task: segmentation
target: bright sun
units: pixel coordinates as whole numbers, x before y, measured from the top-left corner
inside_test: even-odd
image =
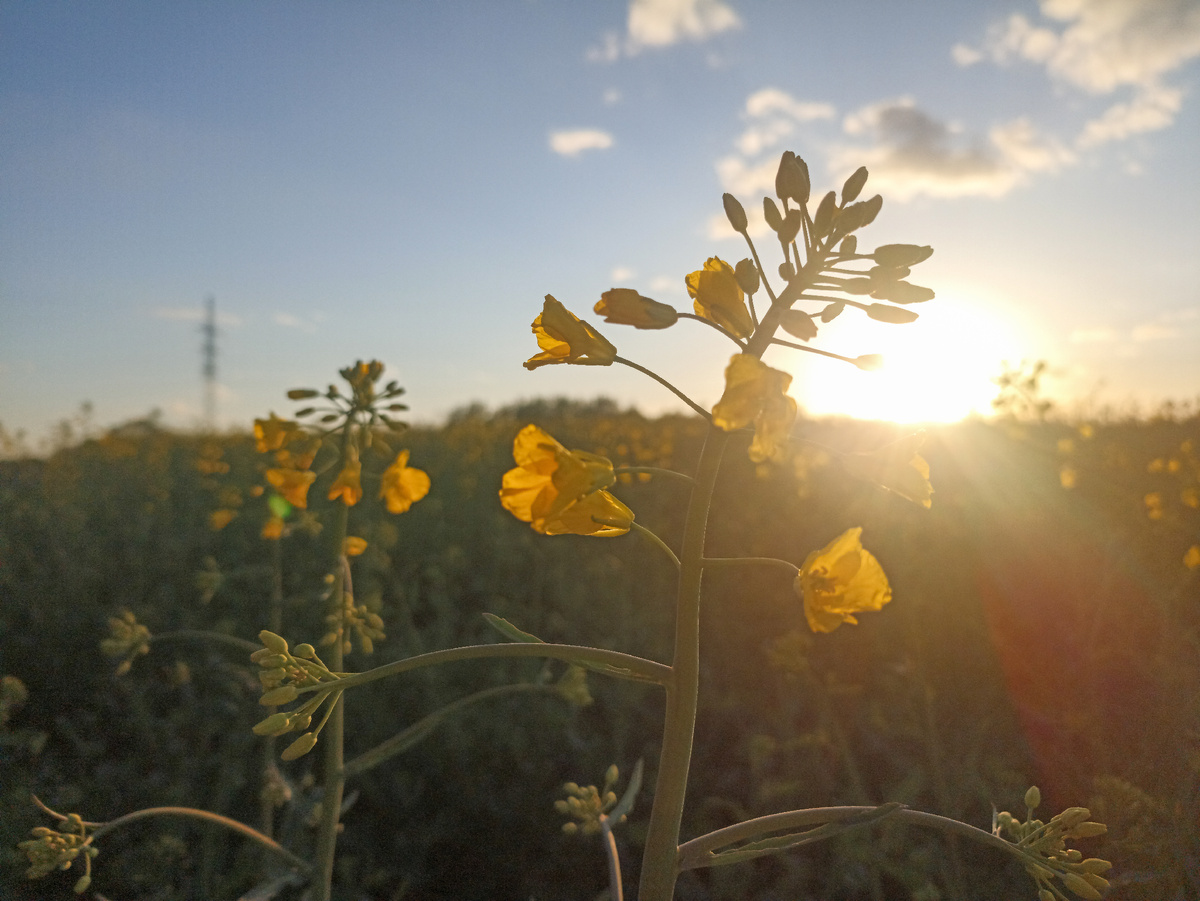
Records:
[[[810,356],[789,369],[796,372],[793,395],[810,416],[837,415],[905,423],[957,421],[973,413],[988,414],[997,389],[993,381],[1005,360],[1014,362],[1029,355],[1027,342],[1020,341],[1014,327],[996,311],[962,297],[939,297],[935,301],[912,308],[921,315],[915,323],[903,325],[875,323],[849,310],[823,330],[824,346],[854,356],[860,353],[882,353],[885,360],[882,370],[866,372]]]

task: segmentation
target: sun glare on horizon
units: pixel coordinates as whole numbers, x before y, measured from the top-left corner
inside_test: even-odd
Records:
[[[816,416],[837,415],[902,423],[954,422],[974,414],[987,415],[998,388],[994,381],[1006,362],[1030,357],[1029,343],[1019,339],[1016,328],[997,311],[977,302],[941,296],[937,300],[916,309],[921,318],[910,325],[889,325],[872,322],[853,321],[850,309],[831,325],[840,325],[840,329],[827,328],[829,337],[841,345],[851,343],[863,353],[881,353],[885,359],[882,369],[870,373],[843,366],[834,374],[824,360],[818,377],[797,373],[795,396],[808,414]],[[809,373],[819,372],[810,366]]]

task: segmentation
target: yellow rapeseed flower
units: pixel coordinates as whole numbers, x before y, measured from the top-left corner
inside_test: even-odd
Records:
[[[283,448],[291,439],[299,427],[298,423],[293,421],[279,418],[272,411],[267,420],[255,419],[254,424],[254,433],[256,440],[256,451],[263,453]]]
[[[1185,554],[1183,561],[1185,567],[1192,570],[1200,568],[1200,545],[1192,545]]]
[[[879,562],[862,547],[860,540],[862,529],[857,527],[848,530],[825,547],[808,555],[795,580],[795,590],[802,596],[809,625],[814,632],[831,632],[844,622],[857,623],[854,613],[879,610],[892,599],[890,586]]]
[[[279,540],[282,536],[286,522],[281,517],[272,515],[263,526],[260,533],[260,537],[266,540]]]
[[[226,508],[222,508],[212,512],[209,517],[209,524],[211,529],[215,531],[219,531],[229,524],[237,515],[237,511]]]
[[[625,288],[615,288],[603,293],[600,301],[595,304],[594,312],[604,317],[607,322],[630,325],[643,329],[662,329],[674,325],[678,319],[678,313],[673,307],[640,295],[636,290]]]
[[[365,552],[369,542],[362,538],[357,536],[347,536],[343,542],[343,553],[347,556],[358,556]]]
[[[583,451],[568,450],[555,439],[533,424],[522,429],[514,441],[514,458],[518,466],[504,475],[500,495],[502,505],[517,518],[530,524],[536,531],[548,534],[615,534],[626,531],[634,516],[627,508],[604,490],[615,482],[612,462],[606,458]],[[591,517],[627,523],[623,526],[606,527],[594,522]],[[567,512],[586,501],[579,511]]]
[[[739,338],[748,338],[753,332],[753,322],[744,301],[744,294],[736,278],[734,268],[717,257],[711,257],[706,262],[703,269],[690,273],[685,279],[688,291],[694,302],[694,308],[697,314],[721,326]]]
[[[713,423],[728,432],[754,424],[755,435],[749,450],[750,458],[756,462],[781,459],[786,441],[797,412],[796,402],[785,393],[792,379],[788,374],[771,368],[751,354],[738,354],[733,356],[726,370],[726,386],[722,397],[713,409]]]
[[[351,454],[332,484],[328,493],[328,500],[334,500],[341,499],[346,506],[353,506],[362,498],[361,475],[361,463],[355,454]]]
[[[406,512],[413,504],[427,495],[431,484],[429,476],[423,471],[407,466],[409,451],[404,449],[397,456],[394,462],[382,474],[380,497],[386,501],[387,509],[394,514]]]
[[[305,510],[307,506],[307,493],[315,478],[315,474],[311,471],[287,468],[274,468],[266,470],[265,474],[268,481],[290,505]]]
[[[526,361],[523,366],[531,370],[543,365],[555,363],[569,363],[583,365],[611,365],[616,357],[616,348],[588,324],[574,315],[551,295],[546,295],[543,310],[532,323],[532,328],[542,352]]]

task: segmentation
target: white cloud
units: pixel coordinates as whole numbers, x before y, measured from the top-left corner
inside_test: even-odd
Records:
[[[615,88],[610,88],[605,90],[602,96],[602,102],[607,106],[611,106],[620,102],[622,98],[621,92]]]
[[[549,136],[549,146],[554,152],[564,156],[574,157],[587,150],[606,149],[614,145],[613,137],[607,132],[596,129],[577,129],[551,132]]]
[[[1110,343],[1116,341],[1118,337],[1117,333],[1114,329],[1105,327],[1086,329],[1077,329],[1071,332],[1068,341],[1073,344],[1102,343]]]
[[[618,284],[623,283],[627,283],[633,279],[636,273],[630,268],[623,266],[617,266],[610,272],[610,277],[613,282]]]
[[[613,62],[622,55],[633,56],[645,49],[668,47],[685,41],[702,42],[719,33],[741,27],[741,21],[736,12],[721,0],[631,0],[628,11],[626,35],[623,40],[616,32],[608,32],[603,36],[601,44],[587,50],[587,59],[598,62]]]
[[[1001,65],[1017,60],[1040,65],[1055,80],[1096,96],[1124,95],[1098,117],[1085,124],[1075,143],[1082,149],[1171,126],[1182,105],[1182,92],[1165,84],[1163,79],[1200,55],[1200,4],[1192,0],[1040,0],[1040,10],[1045,21],[1037,25],[1019,13],[991,27],[981,47],[955,46],[951,53],[961,65],[969,65],[985,57]]]
[[[679,291],[682,280],[678,278],[664,275],[655,277],[650,282],[650,289],[655,292],[660,293],[670,293]]]
[[[199,307],[159,307],[151,310],[151,315],[156,318],[168,320],[200,323],[206,320],[206,311]],[[218,326],[231,327],[240,327],[243,322],[242,318],[234,314],[222,312],[218,309],[216,319]]]
[[[783,114],[799,122],[804,122],[819,119],[829,119],[835,117],[836,111],[832,105],[823,102],[799,101],[780,89],[769,87],[755,92],[748,97],[745,106],[746,117],[763,117],[778,113]]]
[[[1136,342],[1142,342],[1171,339],[1179,336],[1179,331],[1168,326],[1150,323],[1137,326],[1132,330],[1131,337]]]
[[[316,325],[314,320],[318,320],[322,317],[313,317],[313,320],[306,320],[289,313],[283,312],[275,312],[272,317],[272,321],[276,324],[284,327],[291,328],[310,333],[316,333]]]
[[[893,200],[904,201],[921,194],[944,198],[968,196],[1001,197],[1026,180],[1031,172],[1052,172],[1074,161],[1074,155],[1054,139],[1040,135],[1029,121],[1020,119],[993,127],[985,139],[966,137],[959,126],[943,122],[917,107],[911,97],[867,106],[845,118],[844,130],[850,137],[867,140],[835,148],[830,154],[830,169],[842,178],[860,165],[868,166],[873,188]]]

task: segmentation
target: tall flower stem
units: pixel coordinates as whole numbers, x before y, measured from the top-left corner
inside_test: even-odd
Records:
[[[276,736],[265,736],[261,747],[262,785],[260,790],[259,809],[259,829],[269,837],[274,834],[275,800],[266,789],[275,766]],[[283,630],[282,609],[283,603],[282,541],[278,538],[271,541],[271,590],[268,609],[268,629],[275,634],[281,634]],[[268,712],[274,712],[274,707]]]
[[[345,781],[344,766],[344,692],[339,692],[323,731],[323,779],[321,801],[321,814],[316,840],[317,852],[314,901],[330,901],[333,871],[338,829]],[[334,628],[336,639],[330,651],[326,666],[338,673],[343,667],[345,568],[343,560],[343,544],[347,533],[349,507],[343,504],[339,511],[333,538],[338,561],[333,589],[330,595],[330,612],[336,616]],[[351,428],[347,425],[347,437]]]
[[[663,741],[646,844],[644,851],[639,893],[639,901],[668,901],[672,898],[677,874],[677,851],[692,751],[698,696],[699,666],[699,614],[705,535],[711,501],[728,436],[727,432],[711,426],[702,450],[686,520],[680,562],[680,573],[676,609],[675,645],[670,678],[666,685],[666,705]]]

